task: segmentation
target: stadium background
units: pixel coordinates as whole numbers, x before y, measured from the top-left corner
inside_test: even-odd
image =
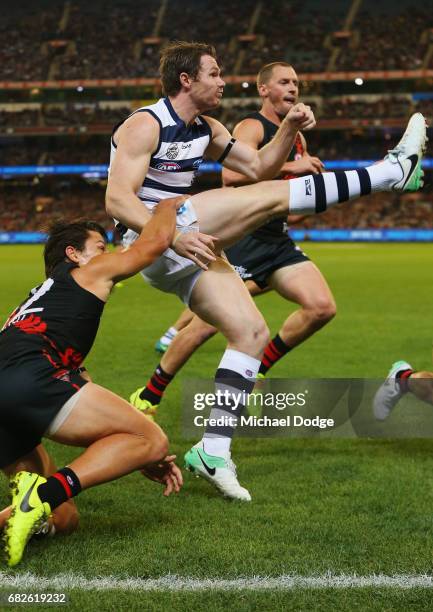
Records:
[[[420,110],[430,120],[433,107],[433,2],[348,0],[302,2],[246,0],[237,2],[203,0],[83,1],[40,0],[37,4],[1,2],[0,97],[0,238],[0,313],[3,318],[42,276],[41,247],[13,243],[41,241],[40,233],[53,216],[93,218],[112,228],[103,207],[111,128],[134,108],[158,99],[158,52],[168,39],[204,40],[216,44],[227,84],[223,100],[215,115],[230,128],[258,103],[254,83],[255,74],[263,62],[289,60],[300,75],[302,100],[314,106],[319,126],[308,137],[309,151],[324,160],[328,169],[354,166],[362,160],[379,159],[398,138],[411,112]],[[169,574],[207,579],[247,576],[385,574],[417,575],[432,572],[431,499],[431,441],[326,441],[241,440],[234,446],[241,477],[253,492],[254,502],[248,508],[225,504],[205,483],[188,479],[183,494],[175,500],[161,500],[152,486],[134,475],[84,495],[78,502],[83,516],[81,531],[72,537],[32,545],[16,575],[19,587],[24,589],[25,572],[51,577],[68,572],[90,579],[99,576],[158,578]],[[428,151],[425,165],[427,186],[420,194],[381,194],[334,209],[295,228],[295,237],[319,241],[302,244],[325,274],[337,298],[338,319],[275,368],[275,377],[382,377],[393,360],[405,357],[418,368],[431,369],[433,197],[430,189],[432,160]],[[211,609],[285,609],[328,609],[429,609],[428,590],[368,587],[347,591],[334,589],[255,592],[133,593],[128,587],[105,593],[87,592],[71,582],[72,609],[97,605],[102,609],[207,607]],[[155,338],[175,319],[180,307],[174,297],[157,294],[135,277],[113,295],[89,364],[95,380],[126,397],[152,371],[157,359],[152,349]],[[224,346],[217,336],[194,357],[170,389],[160,418],[180,457],[188,447],[179,427],[182,379],[211,376]],[[273,332],[287,315],[287,305],[273,295],[261,297],[259,304]],[[199,191],[219,184],[221,176],[213,164],[205,165],[194,187]],[[74,451],[51,445],[59,464],[74,456]],[[1,481],[1,500],[6,500],[5,481]]]

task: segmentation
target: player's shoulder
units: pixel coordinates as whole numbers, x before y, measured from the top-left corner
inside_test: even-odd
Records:
[[[114,135],[116,147],[126,142],[130,145],[134,143],[140,144],[147,141],[153,150],[159,140],[160,130],[160,124],[157,117],[148,112],[143,112],[137,111],[128,117],[119,127]]]
[[[264,134],[264,126],[262,122],[255,116],[247,116],[236,124],[233,131],[233,135],[237,138],[254,142],[258,144],[263,140]]]

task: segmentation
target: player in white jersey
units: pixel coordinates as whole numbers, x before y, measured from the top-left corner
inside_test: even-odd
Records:
[[[218,189],[195,195],[188,200],[178,216],[178,229],[171,246],[154,264],[142,271],[148,281],[159,289],[179,295],[201,319],[220,330],[227,339],[228,345],[216,373],[217,390],[228,384],[237,398],[252,391],[264,349],[269,341],[269,333],[265,322],[240,278],[219,252],[274,217],[291,214],[312,214],[326,211],[329,206],[380,190],[415,190],[421,186],[422,171],[420,165],[426,137],[425,121],[421,114],[415,114],[400,143],[383,161],[367,168],[346,172],[311,175],[287,181],[272,181],[235,188]],[[259,150],[234,140],[220,122],[200,114],[219,105],[224,86],[213,48],[199,43],[174,43],[163,50],[160,67],[162,84],[167,97],[150,107],[132,115],[114,133],[113,140],[116,150],[112,157],[106,195],[106,210],[126,227],[137,232],[150,220],[152,206],[150,189],[159,190],[163,184],[171,195],[188,188],[173,175],[189,171],[191,160],[203,156],[219,160],[226,167],[247,176],[251,181],[265,181],[275,176],[292,148],[298,132],[315,127],[314,115],[308,106],[296,103],[288,112],[271,142]],[[211,419],[222,415],[230,417],[228,427],[208,426],[202,440],[186,454],[188,467],[210,481],[227,497],[249,501],[250,493],[239,484],[230,454],[231,441],[243,403],[228,401],[211,411]],[[164,105],[178,128],[203,130],[208,125],[208,137],[198,132],[196,136],[168,132],[168,117]],[[166,159],[181,166],[172,170],[163,165]],[[194,148],[194,156],[181,155],[190,148]],[[195,146],[200,139],[202,150]]]

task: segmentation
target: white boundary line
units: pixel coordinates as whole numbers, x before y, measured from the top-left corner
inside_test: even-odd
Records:
[[[170,591],[174,592],[218,590],[223,591],[286,591],[303,588],[316,589],[332,588],[339,589],[377,587],[382,587],[403,589],[426,588],[433,588],[433,576],[425,574],[421,575],[385,575],[381,574],[363,576],[343,574],[327,574],[314,576],[284,575],[276,577],[257,576],[232,579],[209,578],[205,579],[168,575],[156,579],[133,578],[123,578],[112,576],[88,578],[72,573],[68,573],[47,577],[39,576],[31,573],[13,574],[0,571],[0,588],[6,588],[43,591],[51,589],[62,590],[74,589],[103,591],[108,590],[139,591]]]

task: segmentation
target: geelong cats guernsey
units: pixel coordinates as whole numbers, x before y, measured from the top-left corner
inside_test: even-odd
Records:
[[[159,142],[156,150],[151,156],[149,169],[142,185],[136,194],[146,205],[150,211],[160,200],[189,193],[194,177],[203,158],[204,153],[211,139],[211,129],[205,120],[200,116],[195,119],[192,124],[186,124],[177,114],[168,98],[162,98],[155,104],[143,107],[132,113],[146,112],[156,119],[160,127]],[[114,159],[116,152],[116,147],[113,137],[123,121],[114,128],[111,143],[111,151],[110,164]]]

